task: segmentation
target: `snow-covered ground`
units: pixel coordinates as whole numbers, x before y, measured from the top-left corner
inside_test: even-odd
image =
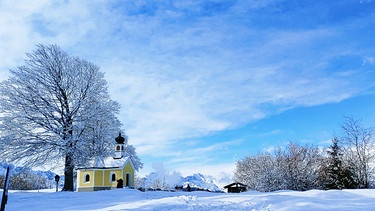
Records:
[[[314,190],[302,192],[292,191],[280,191],[268,193],[264,193],[252,191],[237,194],[229,193],[214,193],[197,191],[193,192],[167,192],[159,191],[141,192],[137,190],[125,189],[92,192],[53,192],[53,190],[33,191],[10,191],[8,203],[6,206],[6,211],[35,210],[41,211],[48,210],[97,210],[110,211],[119,210],[269,210],[354,210],[375,210],[375,190],[332,190],[328,191]]]

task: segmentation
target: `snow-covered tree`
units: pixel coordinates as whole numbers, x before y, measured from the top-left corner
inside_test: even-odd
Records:
[[[339,144],[339,139],[335,137],[332,141],[332,145],[326,150],[328,155],[322,167],[322,173],[321,171],[322,176],[323,184],[326,189],[340,189],[355,188],[356,186],[353,176],[354,176],[350,166],[346,165],[343,160],[343,153],[341,148]]]
[[[0,134],[1,138],[0,145],[0,159],[5,159],[13,162],[17,161],[26,165],[32,166],[48,164],[53,165],[60,161],[64,162],[65,181],[63,190],[73,191],[73,175],[74,167],[85,163],[95,158],[108,155],[113,148],[108,146],[113,142],[113,138],[120,130],[121,124],[117,117],[120,107],[118,103],[110,99],[107,89],[107,84],[103,74],[96,65],[76,57],[71,56],[55,45],[38,45],[36,50],[31,53],[27,53],[25,64],[14,69],[10,70],[11,76],[0,84]],[[130,153],[135,153],[133,148]]]
[[[270,153],[266,152],[258,155],[257,160],[257,164],[259,171],[259,179],[256,181],[257,185],[257,190],[262,191],[266,191],[266,192],[278,190],[282,189],[282,184],[283,180],[280,176],[281,169],[279,168],[280,166],[277,162],[277,158]]]
[[[136,170],[140,170],[139,169],[143,168],[143,164],[140,159],[137,155],[137,154],[133,145],[127,144],[125,148],[125,150],[126,156],[130,156],[129,157],[132,161]]]
[[[241,160],[236,162],[236,170],[234,174],[234,180],[245,184],[251,189],[265,192],[283,189],[282,186],[283,178],[281,178],[281,170],[278,168],[280,167],[277,163],[277,159],[271,154],[267,152],[262,153],[258,153],[257,155],[248,156]]]
[[[372,180],[375,173],[374,163],[375,161],[375,148],[374,129],[370,127],[368,128],[363,127],[360,121],[356,120],[351,117],[346,117],[346,120],[341,126],[344,134],[342,138],[345,162],[354,169],[354,177],[359,188],[369,188],[371,180]]]
[[[240,182],[247,185],[250,189],[257,190],[257,180],[259,177],[257,161],[257,156],[253,155],[254,156],[247,156],[240,160],[236,162],[236,167],[233,180],[236,181]]]
[[[140,189],[141,190],[145,188],[145,182],[144,178],[140,177],[139,175],[135,174],[134,179],[134,186],[136,189]]]
[[[308,145],[302,146],[296,143],[290,143],[286,150],[286,165],[285,172],[284,176],[286,181],[287,189],[292,190],[297,190],[302,191],[311,189],[316,188],[320,188],[321,185],[319,181],[319,171],[322,159],[321,153],[317,147],[310,146]]]
[[[246,157],[236,163],[236,169],[234,175],[234,180],[246,184],[251,189],[262,191],[272,191],[284,189],[297,190],[306,190],[314,188],[320,188],[321,186],[319,180],[319,169],[321,162],[321,155],[316,147],[308,146],[302,146],[296,143],[290,143],[285,149],[279,148],[276,149],[273,154],[267,152],[259,153],[256,155]]]

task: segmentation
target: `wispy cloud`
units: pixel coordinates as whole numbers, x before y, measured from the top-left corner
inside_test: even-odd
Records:
[[[153,157],[170,158],[179,161],[195,160],[195,156],[178,153],[173,147],[185,145],[184,140],[234,128],[296,107],[320,105],[344,100],[360,94],[373,86],[374,51],[371,44],[375,40],[368,34],[374,23],[374,14],[363,6],[361,15],[347,12],[352,5],[339,5],[317,1],[307,7],[303,2],[294,4],[281,1],[183,1],[176,2],[132,1],[89,1],[41,1],[30,4],[8,1],[0,3],[0,38],[1,77],[5,78],[7,69],[21,64],[25,53],[31,51],[37,43],[57,43],[70,52],[98,64],[106,74],[112,97],[122,104],[120,118],[130,138],[130,143],[135,145],[140,155],[151,161]],[[210,153],[234,143],[221,140],[201,148],[200,144],[188,146],[187,152]],[[333,14],[325,7],[340,10]],[[369,1],[367,7],[373,5]]]

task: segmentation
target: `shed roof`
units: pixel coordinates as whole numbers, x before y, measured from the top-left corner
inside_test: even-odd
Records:
[[[239,182],[236,182],[232,183],[228,185],[224,186],[224,188],[235,187],[246,187],[248,186],[244,184]]]

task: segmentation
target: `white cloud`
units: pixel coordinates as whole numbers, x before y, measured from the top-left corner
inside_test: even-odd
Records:
[[[273,153],[276,149],[276,147],[274,146],[270,146],[268,147],[263,149],[263,151],[269,153]]]
[[[299,106],[311,106],[340,101],[350,97],[361,91],[362,87],[354,86],[351,81],[353,75],[336,74],[326,69],[332,55],[341,54],[341,48],[325,46],[327,42],[343,34],[336,28],[322,28],[303,30],[281,30],[277,31],[255,30],[238,25],[234,26],[222,17],[214,17],[180,26],[165,21],[163,14],[157,14],[161,16],[143,16],[138,19],[119,17],[118,22],[123,22],[122,33],[131,36],[120,40],[121,47],[116,48],[116,57],[108,59],[104,66],[109,67],[108,78],[112,86],[112,94],[123,106],[122,119],[132,140],[136,143],[142,154],[163,157],[170,156],[179,161],[194,161],[194,156],[178,158],[171,146],[176,147],[176,140],[204,135],[217,131],[236,127],[246,122],[253,121]],[[323,47],[319,55],[308,50],[318,45]],[[246,36],[259,40],[259,42],[246,45]],[[116,64],[116,68],[112,68],[110,64]],[[163,153],[152,153],[156,151]]]
[[[0,63],[1,76],[4,76],[3,80],[7,77],[5,70],[13,68],[22,64],[26,52],[31,52],[38,43],[49,44],[56,43],[63,46],[73,46],[84,37],[89,30],[92,29],[94,24],[88,15],[88,5],[84,5],[83,1],[54,1],[38,0],[31,3],[24,1],[17,1],[17,2],[5,0],[0,3],[0,46],[2,46],[0,53],[1,62]]]
[[[363,59],[363,64],[362,62],[363,65],[368,64],[374,64],[375,62],[375,57],[371,57],[367,56]]]
[[[214,178],[218,178],[222,177],[223,173],[224,172],[228,174],[232,177],[235,169],[235,164],[233,163],[220,163],[222,164],[202,165],[194,165],[186,166],[188,165],[182,166],[178,169],[184,177],[185,176],[191,175],[192,172],[198,172],[203,174],[204,175],[208,175],[216,177]]]
[[[19,65],[25,57],[25,52],[30,52],[37,43],[57,43],[74,55],[80,56],[99,65],[106,74],[111,96],[122,104],[120,118],[130,138],[130,143],[135,145],[140,156],[171,157],[177,161],[180,154],[179,150],[173,150],[184,139],[206,135],[214,132],[236,127],[295,107],[320,105],[327,103],[338,102],[356,95],[367,89],[373,83],[365,80],[360,83],[354,82],[367,76],[352,69],[335,69],[331,67],[332,60],[336,55],[353,54],[363,59],[363,64],[373,64],[374,60],[371,52],[352,50],[358,41],[350,36],[346,36],[347,31],[355,31],[357,25],[352,22],[335,26],[318,25],[311,28],[276,27],[258,26],[252,23],[257,19],[248,11],[273,5],[275,1],[238,1],[227,10],[210,16],[210,11],[202,14],[201,2],[191,1],[157,4],[153,4],[142,13],[138,9],[146,5],[146,1],[128,2],[117,2],[89,1],[35,1],[31,4],[2,1],[0,9],[0,58],[0,68],[2,80],[6,77],[5,70]],[[188,151],[207,152],[211,153],[230,143],[218,139],[218,143],[208,147],[187,146]],[[181,158],[181,161],[196,160],[195,156]]]

